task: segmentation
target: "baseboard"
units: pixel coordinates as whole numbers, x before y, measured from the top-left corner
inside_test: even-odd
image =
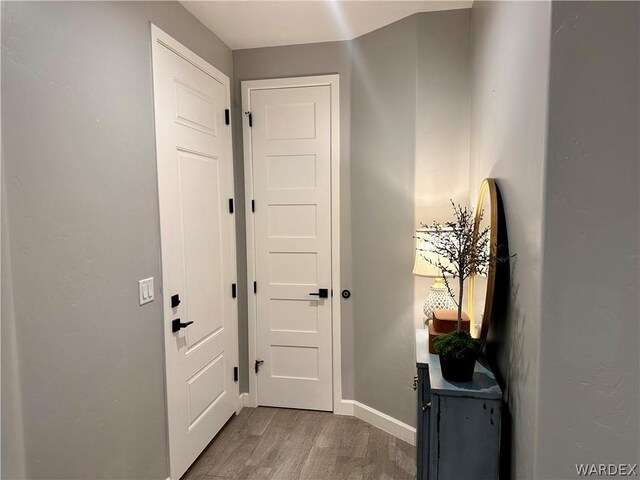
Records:
[[[342,400],[340,407],[340,412],[333,412],[344,415],[352,415],[414,446],[416,445],[416,429],[392,417],[373,408],[353,400]],[[351,409],[352,413],[345,413]]]
[[[342,399],[338,404],[334,405],[334,409],[333,413],[339,415],[354,416],[354,405],[355,401]]]
[[[416,446],[416,429],[392,417],[373,408],[354,400],[342,399],[340,403],[334,405],[334,414],[339,415],[354,416],[412,445]],[[252,407],[252,399],[249,393],[241,393],[239,400],[239,408],[238,412],[244,407]]]
[[[236,410],[236,414],[239,414],[244,407],[248,406],[248,400],[249,394],[245,392],[246,393],[241,393],[240,392]]]

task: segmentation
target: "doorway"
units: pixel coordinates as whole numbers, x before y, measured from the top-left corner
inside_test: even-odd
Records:
[[[339,75],[247,81],[242,82],[243,130],[247,216],[247,253],[249,298],[249,370],[250,380],[249,405],[256,405],[332,411],[340,410],[341,394],[340,347],[339,176]]]

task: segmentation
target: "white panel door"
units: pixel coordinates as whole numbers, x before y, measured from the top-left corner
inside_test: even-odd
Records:
[[[325,410],[332,410],[331,235],[331,107],[329,86],[252,90],[250,94],[253,189],[255,202],[254,225],[256,292],[256,358],[262,361],[257,376],[257,400],[259,405]],[[328,293],[328,298],[320,298],[321,288]]]
[[[236,273],[235,260],[234,221],[229,209],[229,199],[233,197],[233,175],[229,126],[225,125],[225,110],[229,103],[228,79],[174,41],[169,49],[164,43],[154,42],[153,52],[155,111],[162,257],[168,416],[171,478],[177,480],[186,470],[236,410],[238,399],[238,386],[234,383],[233,368],[237,365],[236,308],[231,294]],[[201,64],[200,68],[185,59],[192,55]],[[172,327],[178,318],[182,326],[177,332]],[[180,303],[176,306],[172,306],[172,297],[178,295]],[[179,56],[173,49],[182,48]]]

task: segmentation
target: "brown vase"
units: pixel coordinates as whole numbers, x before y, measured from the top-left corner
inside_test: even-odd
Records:
[[[446,357],[439,355],[442,375],[445,379],[456,382],[470,382],[473,378],[474,371],[477,358],[477,352],[461,359]]]

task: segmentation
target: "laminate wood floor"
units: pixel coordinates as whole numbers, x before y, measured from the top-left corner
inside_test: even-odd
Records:
[[[245,408],[230,420],[182,478],[182,480],[371,480],[377,479],[392,480],[415,479],[416,451],[414,447],[354,417],[340,416],[325,412],[260,407],[256,408]]]

